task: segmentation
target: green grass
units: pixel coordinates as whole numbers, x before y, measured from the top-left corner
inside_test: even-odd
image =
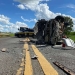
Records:
[[[75,32],[70,32],[69,36],[68,34],[67,36],[73,40],[75,41]]]
[[[75,41],[75,35],[69,35],[68,37]]]
[[[3,37],[14,37],[14,33],[3,33],[5,34],[1,33],[0,34],[1,39]]]
[[[9,33],[10,38],[11,37],[14,37],[14,33]]]

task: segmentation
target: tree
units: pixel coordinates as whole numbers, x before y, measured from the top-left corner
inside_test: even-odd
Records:
[[[64,16],[64,20],[66,25],[68,22],[68,26],[65,28],[64,33],[67,35],[69,35],[70,32],[74,30],[72,29],[73,25],[73,22],[71,18],[69,17]]]

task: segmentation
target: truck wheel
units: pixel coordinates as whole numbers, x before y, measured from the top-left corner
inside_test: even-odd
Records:
[[[20,38],[23,36],[19,35],[17,36]]]

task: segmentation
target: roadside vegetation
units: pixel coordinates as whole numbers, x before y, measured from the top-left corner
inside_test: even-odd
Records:
[[[65,23],[69,24],[67,25],[65,31],[64,29],[64,34],[68,35],[66,36],[73,40],[75,41],[75,31],[73,30],[73,26],[74,24],[71,18],[69,17],[64,17],[65,19]]]
[[[75,32],[70,32],[67,36],[73,40],[75,41]]]
[[[10,38],[11,37],[14,37],[14,33],[9,33]]]
[[[0,38],[5,37],[14,37],[14,33],[10,33],[9,31],[9,33],[5,32],[0,32]]]

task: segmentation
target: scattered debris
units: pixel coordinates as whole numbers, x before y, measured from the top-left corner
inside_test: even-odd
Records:
[[[19,42],[26,42],[26,40],[19,40]]]
[[[22,55],[23,55],[23,53],[19,53]]]
[[[53,62],[53,63],[66,73],[69,75],[75,75],[75,72],[74,72],[66,67],[57,62]]]
[[[19,40],[19,42],[24,42],[24,40]]]
[[[8,49],[4,48],[3,47],[2,52],[6,52],[6,50]]]
[[[67,50],[74,50],[75,48],[66,46],[67,47],[63,47],[60,49]]]
[[[38,58],[35,54],[31,59],[37,59]]]
[[[26,50],[29,51],[29,49]]]
[[[51,57],[50,60],[52,59]]]
[[[66,48],[64,47],[69,47],[70,49],[70,47],[75,49],[75,44],[73,40],[69,38],[62,38],[62,39],[63,42],[62,47]]]

